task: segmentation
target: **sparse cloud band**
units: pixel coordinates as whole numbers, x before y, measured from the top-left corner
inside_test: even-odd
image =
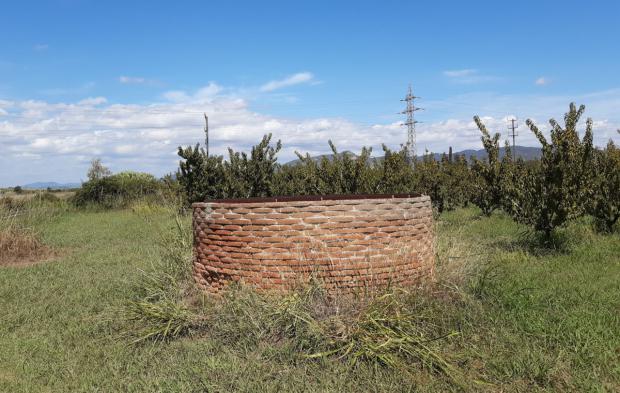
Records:
[[[142,84],[146,82],[146,79],[142,77],[121,76],[120,76],[119,78],[119,82],[125,84]]]
[[[283,88],[300,84],[308,83],[314,80],[314,75],[309,72],[301,72],[289,76],[283,79],[279,80],[273,80],[266,83],[261,86],[259,90],[263,92],[269,92]]]

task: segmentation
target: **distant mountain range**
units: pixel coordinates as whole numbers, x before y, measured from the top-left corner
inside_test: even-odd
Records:
[[[312,161],[319,162],[324,158],[325,158],[331,161],[334,157],[334,154],[321,154],[323,155],[311,156]],[[353,158],[357,158],[356,154],[350,151],[345,151],[337,154],[339,155],[337,156],[348,156]],[[296,165],[301,163],[301,160],[297,159],[293,160],[285,163],[284,165]],[[369,160],[373,160],[376,158],[372,158]]]
[[[68,183],[46,182],[33,182],[35,183],[30,183],[22,186],[22,188],[27,189],[37,190],[50,188],[51,189],[66,189],[77,188],[81,187],[81,183]]]
[[[539,159],[541,155],[541,148],[537,147],[519,146],[517,145],[513,151],[513,155],[520,157],[527,161],[532,160]],[[465,156],[468,160],[472,157],[483,159],[487,157],[486,151],[482,149],[477,150],[469,149],[457,152],[453,152],[453,156]],[[325,154],[311,157],[312,160],[318,162],[324,158],[331,160],[335,156],[332,154]],[[347,155],[354,158],[358,156],[350,151],[345,151],[339,154],[339,156]],[[286,165],[296,165],[302,162],[298,159],[296,159],[283,164]],[[384,157],[374,157],[370,158],[370,162],[381,162]],[[436,160],[440,160],[444,153],[432,153]],[[500,146],[500,158],[505,155],[505,148]],[[421,160],[423,156],[418,156],[417,159]]]
[[[526,161],[539,159],[541,156],[541,147],[517,146],[513,149],[513,156],[520,157]],[[487,157],[486,151],[484,149],[474,150],[470,149],[454,153],[452,155],[463,155],[468,159],[473,156],[479,159],[482,159]],[[505,155],[505,148],[500,146],[500,158]],[[435,153],[434,155],[436,159],[440,159],[442,154]]]

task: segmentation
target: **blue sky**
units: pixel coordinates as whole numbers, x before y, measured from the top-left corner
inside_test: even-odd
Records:
[[[246,149],[268,131],[284,142],[283,162],[293,157],[295,151],[325,153],[330,138],[342,149],[358,150],[363,145],[372,146],[378,155],[382,141],[395,149],[405,140],[400,100],[410,82],[420,98],[418,151],[479,148],[479,135],[470,120],[474,114],[484,116],[491,129],[505,134],[507,117],[516,116],[521,124],[518,144],[537,145],[522,123],[528,117],[544,124],[549,117],[561,117],[570,102],[584,103],[595,122],[595,142],[601,146],[609,137],[619,141],[615,128],[620,128],[620,46],[619,1],[534,1],[506,2],[492,1],[244,2],[140,2],[62,0],[5,2],[0,19],[0,186],[43,180],[72,181],[83,179],[90,159],[98,156],[115,171],[127,169],[148,171],[159,175],[176,169],[176,146],[201,141],[202,111],[210,113],[213,151],[224,153],[227,147]]]

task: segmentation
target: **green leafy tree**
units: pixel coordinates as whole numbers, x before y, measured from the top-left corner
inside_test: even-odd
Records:
[[[458,207],[462,207],[467,206],[472,197],[474,189],[472,172],[465,157],[461,155],[454,156],[453,158],[451,154],[447,155],[443,154],[441,162],[443,177],[445,184],[444,188],[445,195],[444,200],[445,210],[452,210]]]
[[[353,154],[344,153],[340,154],[331,140],[328,142],[333,154],[331,159],[323,157],[320,164],[320,171],[329,194],[352,194],[367,193],[371,191],[372,187],[372,174],[370,169],[369,160],[371,155],[372,149],[363,147],[360,153],[356,158]]]
[[[297,152],[300,163],[297,173],[306,185],[302,188],[309,194],[325,195],[330,194],[356,194],[373,192],[376,182],[376,171],[370,163],[371,149],[364,147],[358,156],[347,152],[339,153],[332,141],[328,141],[332,153],[331,157],[323,157],[318,161],[307,154],[303,156]]]
[[[274,195],[279,195],[283,196],[292,195],[314,195],[318,193],[307,180],[308,178],[304,173],[306,166],[298,163],[294,164],[280,165],[278,171],[276,171],[274,181]]]
[[[295,152],[299,160],[299,164],[293,166],[290,170],[286,171],[286,179],[282,179],[282,187],[285,191],[287,195],[293,195],[297,192],[301,195],[319,195],[329,193],[326,176],[322,176],[320,164],[307,153],[303,156],[299,152]]]
[[[387,146],[383,145],[384,155],[383,161],[377,170],[377,180],[374,188],[374,192],[379,193],[410,193],[414,191],[415,185],[414,171],[409,161],[407,149],[403,148],[397,152],[391,151]]]
[[[473,157],[472,171],[474,177],[472,202],[482,210],[483,214],[488,216],[496,209],[502,205],[502,175],[505,169],[499,156],[499,142],[500,134],[496,133],[492,137],[484,124],[478,116],[474,116],[474,120],[478,128],[482,134],[481,140],[487,156],[485,160],[480,160]]]
[[[417,161],[414,172],[415,181],[420,192],[429,196],[430,196],[432,204],[437,213],[441,213],[445,210],[446,204],[446,183],[445,174],[441,169],[441,164],[433,158],[433,154],[427,151],[424,155],[421,161]]]
[[[620,217],[620,149],[610,140],[604,150],[595,152],[594,161],[594,168],[592,194],[589,199],[588,210],[589,214],[595,218],[597,228],[603,232],[612,232],[614,226]]]
[[[549,120],[551,127],[551,138],[549,142],[532,120],[528,119],[526,123],[542,145],[542,155],[539,166],[522,166],[523,172],[514,177],[514,183],[507,192],[509,212],[516,221],[523,223],[544,234],[549,241],[554,229],[568,221],[583,214],[586,206],[587,199],[591,194],[591,170],[593,150],[592,137],[592,119],[587,119],[585,135],[580,140],[577,125],[585,109],[583,105],[578,108],[571,102],[569,110],[564,117],[564,128],[554,119]]]
[[[208,156],[206,152],[198,143],[195,147],[190,146],[185,148],[179,147],[178,154],[182,159],[179,164],[179,170],[176,177],[185,191],[188,202],[192,203],[212,199],[222,198],[225,196],[223,187],[224,177],[223,157],[219,156]]]
[[[229,161],[224,162],[225,188],[225,193],[230,197],[248,198],[251,197],[263,197],[272,196],[277,187],[274,183],[275,174],[278,169],[277,158],[277,154],[280,150],[282,145],[279,140],[274,147],[270,143],[273,135],[269,134],[264,136],[261,142],[257,145],[253,146],[249,157],[245,152],[235,152],[229,148]]]

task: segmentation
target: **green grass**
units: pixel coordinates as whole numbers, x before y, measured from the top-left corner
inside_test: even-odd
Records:
[[[413,365],[404,371],[363,361],[355,366],[331,356],[305,360],[296,346],[260,339],[250,345],[234,331],[224,337],[227,313],[221,314],[221,322],[210,329],[208,325],[195,334],[168,341],[135,345],[122,333],[124,321],[110,319],[110,311],[136,298],[136,282],[161,259],[161,234],[175,229],[174,216],[161,211],[145,212],[127,210],[103,212],[65,211],[36,227],[44,242],[59,250],[60,256],[54,261],[21,268],[0,268],[0,392],[140,392],[317,391],[351,392],[364,391],[457,391],[462,389],[440,373]],[[438,282],[431,292],[418,295],[421,307],[437,325],[460,334],[434,344],[433,350],[464,374],[469,391],[550,391],[611,392],[620,390],[620,235],[601,236],[590,230],[589,221],[578,222],[563,231],[569,242],[562,252],[545,252],[519,240],[522,229],[501,214],[481,219],[475,210],[461,210],[444,214],[438,224]]]

